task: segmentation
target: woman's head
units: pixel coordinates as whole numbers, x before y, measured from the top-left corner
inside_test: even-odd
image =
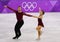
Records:
[[[41,14],[39,15],[44,15],[45,12],[42,10],[41,9],[39,13]]]

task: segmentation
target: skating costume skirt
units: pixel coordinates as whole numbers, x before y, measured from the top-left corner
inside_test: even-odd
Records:
[[[40,24],[40,26],[44,27],[42,20],[43,19],[38,18],[38,27]]]

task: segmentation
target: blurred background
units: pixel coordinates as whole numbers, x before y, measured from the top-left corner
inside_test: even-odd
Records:
[[[21,6],[23,11],[26,12],[38,12],[39,10],[39,8],[45,11],[46,12],[60,12],[60,0],[21,0],[23,1],[19,0],[0,0],[0,13],[12,13],[12,11],[6,8],[4,8],[4,5],[6,5],[16,10],[17,10],[18,6]]]

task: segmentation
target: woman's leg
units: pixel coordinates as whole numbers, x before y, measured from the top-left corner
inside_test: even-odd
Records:
[[[40,39],[41,33],[41,26],[39,26],[35,29],[37,29],[38,35],[38,39]]]
[[[41,33],[41,31],[38,31],[38,39],[40,39]]]

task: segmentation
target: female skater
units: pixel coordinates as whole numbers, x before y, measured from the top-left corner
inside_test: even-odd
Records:
[[[24,24],[23,15],[25,15],[31,17],[39,18],[39,17],[26,14],[23,12],[22,11],[20,6],[19,6],[17,11],[13,9],[8,6],[4,5],[6,6],[3,7],[8,8],[14,12],[16,13],[17,22],[15,26],[15,30],[14,28],[15,32],[15,37],[12,38],[14,39],[18,39],[21,35],[21,31],[20,30],[23,24]]]
[[[42,20],[44,13],[44,11],[42,10],[38,13],[40,13],[39,16],[41,18],[38,18],[38,25],[36,29],[38,33],[38,37],[37,40],[41,39],[40,38],[41,32],[41,28],[44,27]]]

